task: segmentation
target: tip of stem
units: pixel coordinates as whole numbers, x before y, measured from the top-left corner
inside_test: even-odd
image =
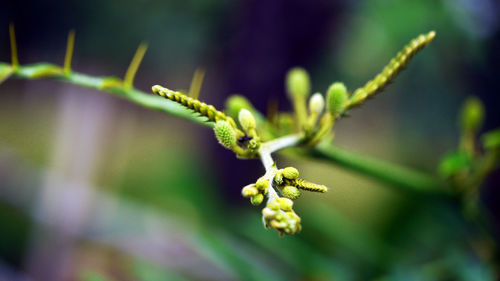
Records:
[[[11,47],[11,59],[13,68],[15,71],[18,70],[19,66],[18,53],[16,39],[15,32],[15,28],[13,23],[10,23],[9,26],[10,45]]]
[[[132,88],[134,79],[141,62],[146,52],[148,47],[146,43],[141,43],[136,51],[132,60],[129,66],[125,75],[124,82],[124,86],[127,90],[128,89]]]
[[[65,55],[64,68],[64,74],[68,75],[71,71],[71,64],[74,50],[75,34],[75,29],[74,31],[73,29],[69,31],[67,41],[66,51]]]
[[[195,71],[190,85],[189,92],[189,96],[195,99],[198,99],[199,97],[205,74],[205,70],[202,68],[198,67]]]

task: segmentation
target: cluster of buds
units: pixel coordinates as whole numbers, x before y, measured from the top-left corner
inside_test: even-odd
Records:
[[[291,199],[282,197],[269,201],[266,206],[262,211],[263,218],[264,224],[266,228],[270,226],[275,229],[279,232],[281,236],[284,234],[295,234],[301,230],[300,218],[292,209],[293,205],[293,201]]]
[[[274,178],[274,182],[276,186],[280,189],[282,195],[287,198],[292,199],[297,199],[301,194],[300,190],[324,193],[329,189],[326,186],[312,183],[305,180],[299,178],[299,172],[296,168],[292,167],[287,167],[277,171]]]
[[[294,68],[288,73],[286,83],[289,96],[293,103],[295,111],[295,116],[300,130],[304,130],[308,143],[312,145],[318,142],[329,132],[333,125],[335,120],[344,113],[348,106],[348,91],[343,83],[337,82],[331,84],[326,93],[326,101],[321,93],[316,93],[310,96],[310,79],[308,74],[303,68]],[[305,103],[309,96],[308,104]]]
[[[266,206],[262,211],[264,226],[276,229],[281,235],[286,234],[293,234],[301,230],[300,218],[293,210],[293,200],[298,198],[301,194],[301,190],[320,192],[326,192],[328,187],[312,183],[299,178],[299,171],[293,167],[287,167],[283,169],[275,170],[273,176],[269,179],[265,176],[260,178],[254,183],[245,186],[242,190],[242,195],[250,200],[253,205],[260,205],[264,200],[266,195],[268,199]],[[280,198],[277,191],[281,194]],[[273,187],[277,187],[276,191]]]
[[[215,123],[214,128],[215,135],[220,144],[229,149],[233,150],[239,157],[245,158],[250,158],[257,153],[259,147],[261,142],[256,130],[256,122],[252,113],[246,109],[240,109],[238,116],[238,120],[243,131],[239,129],[234,121],[229,117],[224,120],[219,120]]]
[[[246,186],[242,189],[242,193],[243,197],[248,198],[250,198],[251,203],[256,206],[261,204],[264,200],[264,196],[268,194],[270,186],[268,181],[262,177],[258,179],[256,183],[253,183]]]

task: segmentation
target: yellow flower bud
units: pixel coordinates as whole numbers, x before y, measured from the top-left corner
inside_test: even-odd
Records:
[[[243,186],[242,192],[242,196],[246,198],[254,196],[258,194],[259,193],[257,189],[254,184],[251,184],[244,187]]]
[[[344,84],[340,82],[335,82],[328,88],[327,93],[327,107],[330,112],[333,116],[337,116],[339,114],[343,111],[347,101],[348,96],[347,91],[347,90]]]
[[[281,189],[283,196],[285,196],[286,198],[293,199],[297,199],[301,194],[300,190],[294,186],[286,185],[288,186],[283,187],[282,191]]]
[[[287,73],[286,82],[287,91],[292,99],[297,98],[301,98],[305,99],[309,95],[310,91],[310,79],[308,74],[305,69],[297,67],[292,69]]]
[[[270,202],[266,206],[272,210],[277,211],[280,209],[280,203],[276,200],[274,200]]]
[[[245,131],[247,132],[253,129],[255,129],[255,126],[256,122],[254,117],[251,112],[246,109],[241,109],[238,115],[238,117],[240,124]]]
[[[316,115],[320,114],[323,110],[325,105],[325,102],[323,97],[320,93],[316,93],[310,98],[309,103],[309,109],[312,114],[316,114]]]
[[[263,201],[264,197],[263,194],[260,193],[251,197],[251,203],[254,205],[260,205]]]
[[[293,179],[291,180],[298,178],[299,174],[299,172],[296,168],[292,167],[287,167],[283,169],[282,172],[283,177],[287,178],[288,179]]]
[[[216,137],[220,144],[229,149],[230,149],[235,145],[236,141],[236,134],[233,128],[228,122],[224,121],[217,121],[213,128],[215,133]]]
[[[283,198],[283,197],[278,199],[280,207],[283,211],[288,211],[292,210],[293,205],[293,201],[292,200],[288,198]]]
[[[256,187],[260,190],[265,190],[269,185],[269,181],[262,177],[258,179],[256,183]]]

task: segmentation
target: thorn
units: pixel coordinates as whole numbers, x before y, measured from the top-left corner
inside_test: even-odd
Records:
[[[132,60],[129,66],[125,75],[124,82],[124,88],[127,89],[131,89],[133,85],[134,79],[137,71],[144,56],[147,49],[147,44],[143,43],[141,43],[136,51]]]
[[[190,85],[188,96],[198,100],[200,93],[203,82],[205,71],[203,68],[198,67],[195,71]]]
[[[9,27],[10,42],[11,48],[11,54],[12,66],[15,72],[16,71],[19,69],[19,64],[17,46],[16,41],[14,24],[10,22]]]
[[[68,34],[66,51],[63,70],[65,75],[69,75],[71,71],[71,65],[74,48],[75,36],[75,32],[74,30],[70,30],[69,34]]]

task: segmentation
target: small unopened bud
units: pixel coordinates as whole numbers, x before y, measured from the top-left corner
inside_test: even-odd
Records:
[[[297,67],[292,69],[287,73],[286,82],[287,91],[292,99],[297,98],[305,99],[309,95],[310,91],[310,79],[308,74],[305,69]]]
[[[246,109],[241,109],[238,115],[238,117],[240,124],[245,131],[247,132],[253,129],[255,129],[255,123],[256,125],[255,119],[251,112]]]
[[[292,180],[298,178],[299,174],[299,172],[296,168],[292,167],[287,167],[283,169],[282,172],[283,177],[287,178]]]
[[[269,185],[269,181],[262,177],[258,179],[256,183],[256,187],[260,190],[265,190]]]
[[[264,197],[263,194],[260,193],[251,197],[251,203],[254,205],[260,205],[263,201]]]
[[[270,202],[266,206],[272,210],[277,211],[280,209],[280,203],[276,200],[274,200]]]
[[[469,97],[465,102],[462,109],[461,116],[461,124],[464,131],[477,132],[482,126],[484,118],[484,106],[482,102],[476,97]]]
[[[288,198],[283,198],[283,197],[278,199],[280,207],[283,211],[288,211],[292,210],[293,205],[293,201],[292,200]]]
[[[288,185],[288,186],[283,187],[281,191],[282,191],[283,196],[290,199],[297,199],[301,194],[300,190],[294,186],[292,186]]]
[[[317,115],[321,113],[323,111],[325,103],[323,96],[319,93],[316,93],[310,98],[309,103],[309,109],[312,114],[316,114]]]
[[[274,218],[275,214],[276,216],[276,211],[273,210],[268,207],[264,207],[266,208],[262,209],[262,213],[264,218],[269,219]]]
[[[256,111],[255,110],[253,106],[248,99],[240,95],[232,95],[227,99],[226,104],[226,111],[228,115],[236,119],[237,118],[239,113],[242,109],[246,109],[252,112]]]
[[[229,149],[230,149],[235,145],[236,141],[236,134],[233,128],[228,122],[224,121],[217,121],[213,128],[215,133],[216,137],[220,144]]]
[[[333,116],[337,116],[339,114],[343,111],[347,101],[348,96],[347,91],[347,90],[344,84],[340,82],[335,82],[328,88],[327,93],[327,107],[330,112]]]
[[[257,195],[259,193],[257,189],[254,184],[252,184],[245,186],[242,190],[242,196],[247,198],[250,197]]]

